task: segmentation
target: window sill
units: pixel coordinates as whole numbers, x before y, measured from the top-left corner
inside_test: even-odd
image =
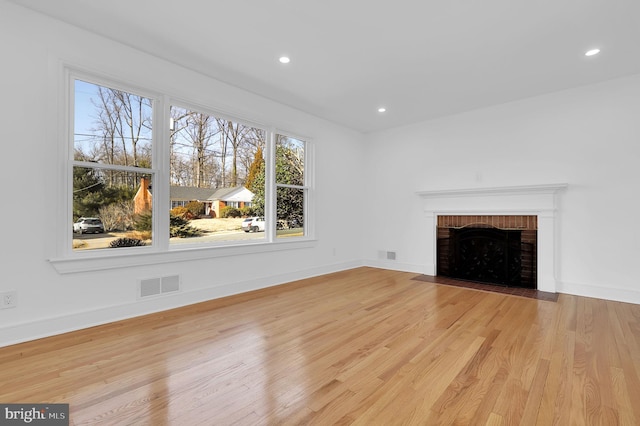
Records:
[[[124,268],[158,264],[216,258],[221,257],[242,255],[308,248],[315,247],[317,240],[311,239],[300,239],[293,241],[285,241],[253,243],[229,246],[180,248],[162,252],[135,252],[127,250],[126,253],[104,255],[98,254],[93,257],[94,251],[88,256],[69,258],[53,258],[48,260],[59,274],[67,274]]]

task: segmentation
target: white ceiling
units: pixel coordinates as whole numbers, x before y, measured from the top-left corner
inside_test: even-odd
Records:
[[[370,132],[640,72],[640,0],[634,0],[307,0],[55,0],[9,0],[46,14],[196,70],[228,83],[363,132]],[[584,57],[584,51],[597,46],[603,51],[594,57]],[[291,63],[285,66],[277,60],[283,54],[291,56]],[[384,104],[387,113],[379,114],[376,109]]]

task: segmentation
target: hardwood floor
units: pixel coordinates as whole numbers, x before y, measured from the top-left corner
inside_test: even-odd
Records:
[[[640,306],[560,294],[557,303],[417,281],[414,274],[366,268],[360,268],[276,287],[0,349],[0,403],[70,403],[71,424],[140,425],[258,425],[291,424],[418,425],[640,425]]]

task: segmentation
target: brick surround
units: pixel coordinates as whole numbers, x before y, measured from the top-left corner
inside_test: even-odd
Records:
[[[437,225],[438,228],[458,228],[462,227],[484,225],[506,230],[538,230],[538,225],[537,216],[533,215],[492,215],[488,216],[484,215],[447,215],[445,216],[438,216]]]
[[[450,229],[476,227],[491,227],[503,230],[520,230],[522,247],[521,264],[522,271],[521,276],[523,287],[537,289],[537,240],[538,218],[534,215],[438,215],[437,220],[437,236],[438,246],[437,250],[438,276],[449,276],[449,247]]]

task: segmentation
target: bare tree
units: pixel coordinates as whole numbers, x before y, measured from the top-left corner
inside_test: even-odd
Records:
[[[256,153],[259,149],[264,151],[265,146],[266,132],[261,129],[249,127],[243,139],[243,142],[239,148],[238,157],[239,164],[244,172],[242,179],[242,184],[245,184],[251,166],[254,161]]]
[[[221,138],[221,150],[223,170],[227,170],[225,169],[228,148],[231,148],[231,169],[229,173],[229,186],[237,186],[246,179],[246,175],[258,147],[264,147],[264,131],[248,126],[228,120],[217,119],[217,124],[222,134]],[[242,177],[238,167],[239,163],[243,170]]]
[[[97,99],[92,100],[97,110],[96,131],[100,140],[99,154],[95,160],[109,164],[143,166],[149,167],[151,163],[151,111],[152,107],[150,99],[115,89],[97,86]],[[110,184],[123,183],[113,181],[113,176],[109,176]]]
[[[186,119],[191,113],[191,112],[181,108],[171,107],[170,112],[171,117],[170,130],[170,182],[177,185],[186,186],[191,182],[190,174],[188,171],[189,167],[179,154],[180,150],[179,135],[186,127]]]
[[[172,181],[190,186],[203,187],[211,187],[215,181],[218,173],[218,167],[215,159],[216,153],[213,149],[213,139],[219,133],[215,123],[215,118],[206,114],[172,107],[172,115],[174,119],[171,144],[172,158]]]
[[[224,119],[178,107],[171,107],[172,122],[170,146],[171,176],[172,184],[188,186],[207,187],[220,187],[235,186],[243,184],[258,147],[264,147],[265,141],[265,131]]]

